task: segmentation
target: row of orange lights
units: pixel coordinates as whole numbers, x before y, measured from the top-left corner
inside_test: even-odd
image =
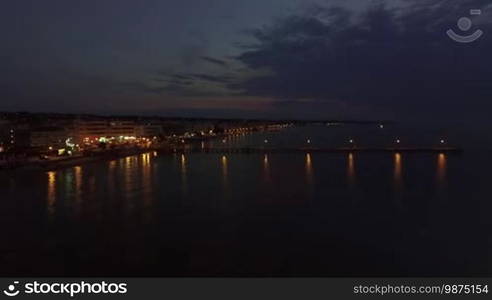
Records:
[[[354,139],[350,139],[347,141],[351,144],[354,144],[355,142],[355,140]],[[401,140],[396,138],[395,143],[400,144],[401,142]],[[445,144],[447,142],[443,139],[441,139],[440,142],[441,144]],[[312,142],[312,140],[311,139],[307,139],[306,143],[311,144]],[[269,141],[270,140],[266,139],[264,141],[265,144],[269,143]],[[224,144],[226,141],[227,140],[223,140]]]

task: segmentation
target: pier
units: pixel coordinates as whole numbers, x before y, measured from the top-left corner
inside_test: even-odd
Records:
[[[258,153],[262,154],[279,153],[352,153],[356,152],[373,153],[383,153],[387,152],[394,153],[462,153],[463,149],[452,147],[431,147],[425,148],[393,147],[376,147],[372,148],[368,147],[351,147],[329,148],[305,147],[277,147],[273,148],[263,147],[211,147],[207,148],[179,148],[173,149],[173,152],[180,153],[200,153],[223,154],[251,154]]]

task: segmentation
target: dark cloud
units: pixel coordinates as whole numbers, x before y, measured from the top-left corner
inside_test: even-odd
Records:
[[[214,86],[227,91],[227,87],[234,79],[231,74],[226,74],[214,75],[202,73],[173,74],[169,74],[163,71],[161,71],[156,73],[157,77],[153,78],[152,81],[158,84],[150,84],[139,81],[122,83],[120,86],[125,89],[140,91],[147,93],[157,93],[170,92],[177,95],[184,96],[207,97],[211,95],[217,95],[217,93],[210,92],[206,89]],[[232,90],[230,94],[235,94]],[[224,91],[219,94],[223,95]]]
[[[146,84],[142,82],[138,81],[129,81],[127,82],[120,82],[118,85],[121,90],[136,91],[148,92],[152,92],[151,88]]]
[[[205,61],[219,66],[224,67],[228,66],[227,62],[226,62],[223,60],[218,59],[210,57],[204,56],[200,58]]]
[[[449,28],[457,29],[456,22],[460,17],[469,16],[470,8],[482,8],[484,17],[492,14],[492,10],[487,7],[488,1],[478,0],[420,0],[407,2],[405,8],[391,8],[383,2],[370,6],[367,10],[357,15],[344,8],[316,6],[301,14],[292,15],[250,32],[257,42],[245,49],[235,58],[252,70],[271,70],[269,75],[255,76],[228,84],[230,88],[243,91],[246,95],[272,97],[282,99],[295,99],[308,98],[320,101],[332,100],[341,101],[354,107],[369,107],[373,116],[388,115],[436,118],[464,118],[485,117],[485,112],[492,108],[488,100],[492,98],[492,72],[489,55],[492,51],[492,38],[487,36],[472,44],[459,44],[450,40],[445,33]],[[492,25],[481,17],[472,18],[476,23],[472,30],[479,29],[492,34]]]
[[[179,80],[188,80],[192,79],[192,77],[184,75],[176,74],[172,74],[174,75],[169,75],[173,78]]]
[[[202,80],[219,83],[227,83],[231,81],[231,79],[229,76],[225,75],[218,75],[200,74],[192,74],[188,75],[191,76],[196,79]]]
[[[154,81],[156,82],[170,84],[185,86],[190,86],[194,84],[194,82],[192,81],[183,80],[173,79],[169,79],[155,78]]]
[[[207,45],[204,41],[199,43],[184,46],[180,51],[180,61],[182,65],[186,67],[190,67],[194,66],[199,63],[201,59],[200,59],[207,51]]]
[[[154,78],[155,83],[156,82],[165,83],[174,85],[187,86],[193,85],[194,81],[194,77],[185,75],[177,74],[173,74],[167,75],[169,74],[160,73],[161,77],[162,75],[163,77]]]

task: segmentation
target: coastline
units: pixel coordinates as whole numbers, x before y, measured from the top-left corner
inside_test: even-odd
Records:
[[[219,139],[227,136],[226,134],[222,134],[211,137],[203,138],[188,138],[186,144],[180,144],[177,142],[163,146],[146,148],[115,149],[97,153],[92,153],[92,155],[69,157],[61,159],[51,160],[24,162],[17,165],[9,166],[0,166],[0,173],[5,173],[19,171],[49,171],[56,170],[78,166],[80,165],[113,160],[120,159],[131,156],[157,151],[160,153],[173,153],[173,149],[182,149],[193,145],[203,141]]]
[[[138,155],[143,153],[147,153],[151,151],[155,151],[155,149],[125,149],[123,150],[111,151],[99,153],[94,155],[86,156],[69,157],[65,159],[61,159],[49,161],[38,161],[26,163],[16,166],[6,167],[0,168],[0,172],[31,171],[49,171],[56,170],[78,166],[80,165],[104,161],[109,161],[124,158],[129,156]]]

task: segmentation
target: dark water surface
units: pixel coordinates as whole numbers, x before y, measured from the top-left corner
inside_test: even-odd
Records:
[[[338,154],[214,154],[164,155],[153,153],[50,172],[0,172],[0,222],[3,240],[0,246],[0,275],[49,276],[334,276],[492,276],[492,204],[492,158],[489,151],[471,150],[459,155],[370,153]],[[370,135],[374,129],[330,132],[302,128],[280,133],[264,133],[227,139],[225,145],[257,145],[269,139],[269,145],[303,145],[308,138],[319,144],[343,144],[349,136],[361,143],[392,143],[395,133]],[[442,133],[402,137],[429,144],[440,138]]]

